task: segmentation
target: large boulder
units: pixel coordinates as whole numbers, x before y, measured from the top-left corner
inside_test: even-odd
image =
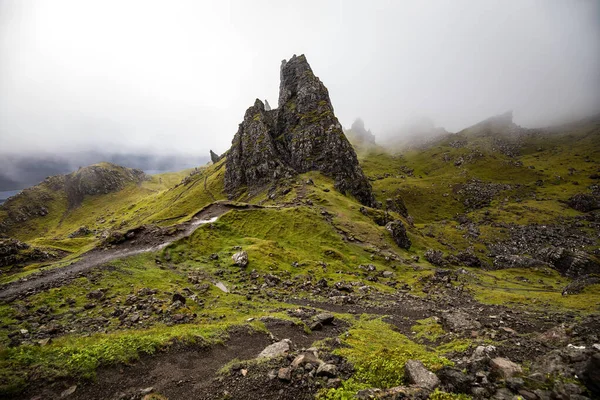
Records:
[[[247,266],[249,261],[247,252],[245,251],[240,251],[234,254],[233,253],[232,259],[235,265],[240,266],[238,267],[244,268]]]
[[[389,222],[386,226],[386,228],[390,233],[395,243],[401,248],[405,249],[409,249],[412,243],[409,237],[408,237],[406,229],[404,225],[401,221],[396,220],[396,221]]]
[[[595,258],[583,251],[579,250],[572,251],[562,247],[548,247],[538,251],[538,256],[543,260],[551,264],[553,268],[563,275],[576,278],[582,276],[590,274],[600,274],[600,265]]]
[[[438,377],[432,372],[426,369],[422,362],[418,360],[408,360],[405,365],[405,375],[408,382],[417,386],[431,390],[434,389],[440,385],[440,381]]]
[[[568,199],[567,204],[572,208],[579,211],[584,212],[588,212],[600,209],[600,196],[592,194],[584,193],[579,193]]]
[[[278,109],[267,111],[263,102],[257,99],[254,105],[248,109],[232,142],[232,146],[227,156],[225,178],[225,190],[232,198],[245,188],[258,190],[279,179],[310,171],[320,171],[334,180],[335,188],[342,193],[349,193],[362,203],[371,207],[375,202],[371,186],[361,169],[355,151],[344,134],[341,126],[334,113],[327,89],[314,74],[304,55],[282,62]]]
[[[284,339],[274,343],[266,347],[258,356],[258,358],[271,358],[281,356],[287,354],[291,349],[291,341],[288,339]]]

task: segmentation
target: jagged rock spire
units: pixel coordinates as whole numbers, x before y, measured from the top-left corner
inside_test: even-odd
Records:
[[[354,150],[343,133],[342,127],[335,116],[327,89],[314,74],[304,55],[282,61],[278,109],[268,111],[259,99],[247,110],[244,118],[233,140],[231,149],[227,158],[225,178],[225,189],[232,197],[244,186],[258,188],[273,180],[313,170],[317,170],[334,179],[336,189],[344,193],[348,192],[353,195],[363,204],[371,206],[374,202],[371,186],[361,170]]]

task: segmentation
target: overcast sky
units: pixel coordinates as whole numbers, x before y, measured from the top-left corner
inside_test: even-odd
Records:
[[[280,60],[305,53],[314,71],[328,87],[337,116],[346,127],[359,115],[376,135],[403,124],[408,119],[425,115],[452,132],[513,108],[516,123],[526,126],[548,125],[558,119],[583,116],[600,110],[600,1],[571,0],[429,1],[271,1],[83,0],[0,0],[0,152],[57,151],[85,149],[207,152],[210,147],[220,153],[228,148],[246,109],[257,97],[277,104]]]

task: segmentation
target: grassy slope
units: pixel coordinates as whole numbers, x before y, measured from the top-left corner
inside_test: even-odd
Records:
[[[144,287],[160,289],[159,297],[169,301],[169,293],[188,287],[195,292],[186,279],[188,274],[200,274],[204,283],[224,282],[234,292],[225,295],[213,286],[200,296],[205,306],[191,304],[181,312],[200,315],[195,323],[169,326],[157,321],[145,323],[135,330],[122,330],[115,319],[105,315],[102,307],[86,311],[88,317],[104,316],[110,319],[106,334],[83,338],[69,333],[47,346],[22,346],[12,349],[6,347],[8,329],[0,333],[0,382],[6,390],[21,385],[32,370],[38,376],[52,377],[68,375],[89,376],[98,365],[135,358],[142,352],[153,352],[177,339],[192,341],[222,338],[228,326],[244,323],[248,316],[274,315],[287,317],[276,310],[291,306],[279,303],[263,292],[246,297],[253,284],[229,261],[235,246],[242,246],[251,256],[248,269],[294,281],[327,279],[331,281],[358,281],[383,291],[392,291],[387,285],[367,281],[357,266],[372,262],[379,270],[393,270],[396,279],[413,287],[413,293],[420,295],[421,279],[434,269],[425,262],[417,263],[408,260],[429,248],[460,249],[471,245],[482,251],[483,246],[464,237],[452,220],[456,213],[465,212],[463,204],[453,195],[450,185],[466,182],[470,178],[521,185],[526,188],[494,200],[490,209],[469,212],[469,216],[476,221],[488,210],[494,220],[527,223],[547,223],[561,216],[577,216],[578,212],[568,209],[560,202],[593,183],[588,177],[599,165],[585,160],[598,159],[598,132],[582,128],[570,136],[559,136],[541,145],[533,139],[527,143],[520,158],[524,167],[515,166],[508,157],[488,152],[484,138],[472,138],[467,148],[456,149],[443,141],[421,152],[414,151],[394,156],[377,149],[367,149],[360,156],[365,172],[371,179],[377,197],[381,202],[397,191],[402,195],[417,226],[408,231],[414,246],[408,251],[398,249],[385,230],[359,211],[360,205],[352,199],[335,192],[332,181],[317,173],[308,173],[289,183],[290,192],[269,200],[265,192],[251,200],[268,206],[289,205],[285,208],[231,211],[210,226],[203,226],[190,237],[173,244],[158,255],[145,254],[114,262],[116,270],[102,273],[97,279],[81,278],[61,288],[48,291],[0,308],[2,323],[12,329],[28,329],[27,323],[17,319],[19,307],[30,303],[36,309],[47,304],[58,321],[69,324],[72,309],[81,311],[91,290],[105,288],[111,303],[124,302],[127,296]],[[14,236],[42,245],[80,251],[96,242],[96,238],[68,239],[67,235],[82,225],[95,229],[125,228],[145,223],[171,224],[189,218],[206,204],[224,197],[222,187],[224,167],[223,161],[190,177],[187,183],[175,186],[188,173],[157,176],[138,187],[129,187],[119,194],[87,198],[81,208],[56,219],[53,208],[41,232],[17,231]],[[354,362],[360,370],[380,370],[380,375],[360,374],[337,391],[322,394],[331,398],[339,398],[360,388],[376,384],[375,379],[398,379],[380,384],[400,383],[401,376],[388,374],[398,370],[406,357],[419,357],[433,368],[444,363],[442,350],[427,349],[394,331],[385,322],[365,318],[349,321],[354,326],[343,340],[347,346],[339,351]],[[583,294],[563,297],[559,291],[568,281],[552,272],[511,270],[486,272],[469,268],[475,277],[468,287],[483,302],[588,312],[597,311],[600,295],[599,286],[588,288]],[[475,148],[481,149],[483,157],[459,167],[444,160],[444,153],[453,158],[466,155]],[[404,165],[414,169],[414,177],[402,177],[399,168]],[[482,230],[482,235],[492,237],[502,233],[490,227]],[[58,305],[67,297],[74,299],[73,306],[63,308]],[[158,257],[170,266],[160,269],[153,260]],[[525,193],[535,193],[537,199],[527,198],[517,201]],[[398,354],[387,351],[400,346],[406,350]],[[519,276],[529,276],[530,284],[520,281]],[[398,254],[398,262],[388,259],[389,254]],[[550,287],[550,292],[527,291]],[[570,167],[577,169],[574,176],[567,175]],[[539,179],[546,181],[543,187],[534,184]],[[390,364],[378,365],[382,359],[390,359]],[[344,240],[342,234],[356,238],[352,241]],[[210,257],[214,252],[220,256],[217,260]],[[258,322],[253,329],[263,329]]]

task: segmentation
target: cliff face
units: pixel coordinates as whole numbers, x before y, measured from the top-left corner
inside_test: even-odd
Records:
[[[225,189],[233,197],[242,187],[257,188],[281,178],[285,178],[308,171],[317,170],[334,179],[336,189],[343,193],[353,194],[362,204],[370,205],[374,203],[371,187],[360,167],[354,150],[345,136],[341,125],[335,116],[327,89],[313,73],[305,57],[301,55],[282,62],[278,109],[268,111],[259,99],[247,110],[244,118],[234,138],[226,163]]]

